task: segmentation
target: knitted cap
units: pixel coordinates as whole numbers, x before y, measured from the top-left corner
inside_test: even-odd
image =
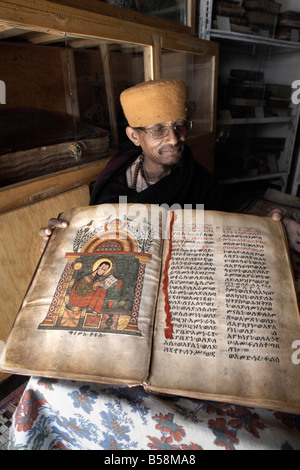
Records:
[[[128,123],[131,127],[142,127],[187,116],[188,90],[188,84],[182,80],[156,80],[144,82],[123,91],[120,96],[121,105]]]

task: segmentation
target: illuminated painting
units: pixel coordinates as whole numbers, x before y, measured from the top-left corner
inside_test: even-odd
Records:
[[[94,228],[94,221],[77,231],[72,252],[65,253],[66,264],[58,284],[46,317],[40,325],[38,329],[63,329],[73,331],[98,332],[137,335],[141,335],[138,325],[138,316],[146,266],[152,256],[147,251],[151,243],[151,228],[146,220],[144,224],[147,234],[146,239],[141,237],[138,232],[131,233],[129,222],[117,220],[106,222],[100,229]]]

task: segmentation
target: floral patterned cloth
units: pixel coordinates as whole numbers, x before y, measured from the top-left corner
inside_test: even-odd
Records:
[[[125,387],[68,381],[31,378],[28,383],[14,416],[11,430],[9,450],[23,449],[30,450],[143,450],[152,451],[183,450],[188,451],[221,449],[228,450],[276,450],[300,450],[300,416],[292,415],[274,411],[250,408],[228,404],[175,397],[165,397],[147,394],[141,387]]]

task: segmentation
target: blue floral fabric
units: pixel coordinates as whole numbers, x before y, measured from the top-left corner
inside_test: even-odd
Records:
[[[141,387],[125,387],[39,378],[31,378],[14,415],[10,438],[9,450],[161,450],[184,450],[188,451],[221,449],[228,450],[276,450],[300,450],[300,416],[267,410],[250,408],[229,404],[175,397],[165,397],[147,394]]]

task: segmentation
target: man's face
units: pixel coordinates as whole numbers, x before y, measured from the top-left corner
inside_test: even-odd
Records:
[[[175,123],[180,123],[182,120],[176,120],[174,121],[169,121],[146,127],[142,129],[136,129],[138,143],[142,148],[146,159],[150,160],[153,163],[159,164],[165,167],[170,167],[176,165],[180,160],[182,156],[186,134],[182,132],[175,131],[174,127]],[[162,129],[169,129],[169,130],[166,136],[161,138],[154,138],[157,134],[161,133]]]
[[[102,264],[98,269],[97,271],[98,275],[102,275],[108,270],[110,266],[107,264]]]

